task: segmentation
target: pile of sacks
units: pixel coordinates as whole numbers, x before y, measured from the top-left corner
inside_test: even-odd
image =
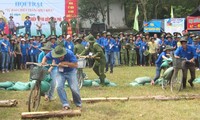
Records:
[[[36,82],[36,80],[31,80],[28,82],[14,82],[8,81],[4,82],[0,82],[0,89],[5,90],[10,90],[21,91],[28,90],[32,89]],[[50,85],[49,83],[51,80],[50,76],[48,73],[43,80],[41,82],[41,93],[45,93],[46,92],[50,89]]]
[[[92,86],[96,87],[100,86],[100,79],[96,79],[92,80],[85,80],[84,79],[83,86],[87,87],[91,87]],[[117,86],[115,83],[111,82],[109,81],[111,80],[105,79],[105,86],[109,87],[113,87]],[[69,87],[68,83],[66,81],[65,86],[68,87]]]
[[[152,79],[150,77],[144,76],[146,77],[139,77],[137,78],[128,85],[132,86],[139,86],[150,85],[150,83]],[[156,80],[155,84],[162,85],[163,81],[171,80],[171,79],[173,72],[173,67],[169,67],[158,80]]]

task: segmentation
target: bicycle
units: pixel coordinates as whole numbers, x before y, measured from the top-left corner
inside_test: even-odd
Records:
[[[183,89],[183,82],[182,80],[183,76],[183,72],[182,70],[187,60],[184,58],[173,58],[173,65],[174,71],[171,79],[171,83],[170,88],[171,88],[171,92],[175,92],[177,93]]]
[[[81,89],[83,84],[84,80],[88,78],[87,77],[85,73],[84,74],[83,70],[86,66],[86,58],[92,58],[89,56],[78,56],[79,60],[78,58],[78,63],[77,76],[79,89]],[[100,57],[96,57],[93,59],[100,59]]]
[[[35,83],[31,90],[30,95],[29,93],[28,104],[28,110],[29,112],[33,111],[37,111],[40,103],[41,96],[45,96],[41,93],[41,83],[47,73],[47,70],[43,67],[50,66],[56,67],[59,65],[55,64],[49,64],[43,65],[40,63],[28,62],[25,64],[30,65],[34,66],[32,68],[31,66],[30,75],[30,79],[35,80],[37,81]]]

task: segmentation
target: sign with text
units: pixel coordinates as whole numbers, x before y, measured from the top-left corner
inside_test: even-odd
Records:
[[[195,17],[189,16],[187,18],[187,30],[200,30],[200,16]]]
[[[164,19],[164,26],[165,32],[168,32],[172,34],[175,32],[179,32],[180,34],[184,29],[185,31],[185,18],[171,18],[167,19]]]
[[[144,30],[144,32],[150,32],[148,33],[152,32],[156,32],[157,33],[161,32],[161,21],[159,21],[153,20],[155,21],[143,22]]]
[[[42,25],[42,32],[47,35],[51,34],[50,33],[50,26],[48,22],[50,17],[55,17],[53,18],[57,21],[56,26],[56,34],[59,35],[61,34],[61,29],[59,26],[60,22],[63,20],[63,16],[65,16],[65,0],[1,0],[0,3],[1,4],[0,11],[3,11],[4,13],[3,17],[4,16],[7,20],[9,20],[9,16],[13,16],[13,20],[14,20],[16,26],[20,26],[24,26],[25,17],[30,15],[30,19],[32,23],[31,28],[31,35],[36,35],[36,30],[37,16],[40,16]],[[21,28],[19,31],[19,33],[24,33],[25,31],[26,30],[22,27]]]

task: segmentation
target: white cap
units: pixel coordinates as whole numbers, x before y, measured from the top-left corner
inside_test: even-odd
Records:
[[[67,35],[66,39],[68,39],[72,36],[69,35]]]
[[[23,38],[21,38],[21,41],[27,41]]]

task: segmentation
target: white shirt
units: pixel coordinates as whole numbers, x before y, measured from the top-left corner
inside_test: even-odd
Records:
[[[42,22],[41,21],[37,21],[36,26],[37,26],[37,30],[41,30],[42,28],[41,29],[42,25]],[[40,27],[41,28],[38,27],[39,25]]]

